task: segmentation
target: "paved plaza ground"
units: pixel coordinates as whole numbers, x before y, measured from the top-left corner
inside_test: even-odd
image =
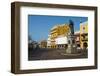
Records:
[[[53,60],[58,59],[70,59],[83,58],[87,58],[88,57],[87,52],[87,51],[86,49],[85,52],[81,53],[71,54],[67,54],[65,49],[53,49],[43,48],[39,48],[37,49],[32,49],[28,50],[28,60],[48,60],[55,59]],[[80,49],[80,51],[84,51],[84,50]]]

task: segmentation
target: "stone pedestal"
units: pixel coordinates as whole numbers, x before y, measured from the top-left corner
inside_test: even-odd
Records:
[[[75,39],[74,35],[69,35],[68,38],[68,48],[66,49],[66,53],[69,53],[71,54],[74,53],[72,54],[77,53],[75,41]]]
[[[69,45],[68,48],[67,50],[66,48],[66,53],[69,54],[73,54],[77,53],[77,50],[75,45],[71,46],[73,45]]]

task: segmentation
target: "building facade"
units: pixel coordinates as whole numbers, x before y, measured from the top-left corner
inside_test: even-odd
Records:
[[[69,44],[68,40],[71,38],[67,38],[70,36],[68,35],[70,31],[69,24],[58,24],[60,25],[55,25],[54,27],[50,29],[50,35],[48,36],[47,43],[47,47],[50,48],[64,48],[68,47],[68,42]],[[83,48],[88,46],[88,22],[86,21],[87,22],[80,23],[80,30],[79,31],[75,31],[74,36],[75,40],[74,44],[75,43],[77,47]]]
[[[47,40],[43,40],[41,41],[40,42],[40,48],[47,48]]]
[[[62,41],[67,40],[66,37],[69,31],[69,27],[68,24],[59,24],[61,25],[57,25],[53,27],[50,31],[51,39],[50,37],[51,41],[51,48],[60,48],[65,46],[66,43],[67,45],[67,41],[64,43],[62,43]]]
[[[48,35],[47,44],[47,48],[51,48],[51,35]]]
[[[54,26],[50,31],[50,36],[51,34],[50,40],[51,38],[51,48],[56,48],[55,38],[56,39],[58,35],[58,30],[59,26]]]
[[[75,34],[75,42],[77,47],[80,47],[80,31],[76,31]]]
[[[58,36],[56,39],[56,46],[59,50],[60,47],[60,49],[64,49],[68,47],[67,43],[68,45],[67,37],[65,36]]]
[[[88,46],[88,22],[86,21],[87,22],[80,23],[80,40],[81,48],[87,48]]]

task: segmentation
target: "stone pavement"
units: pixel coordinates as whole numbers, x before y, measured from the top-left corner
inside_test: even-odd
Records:
[[[28,55],[28,60],[46,60],[55,59],[53,60],[58,59],[70,59],[83,58],[87,58],[87,52],[83,53],[71,54],[66,54],[66,51],[63,49],[55,49],[41,48],[42,49],[39,48],[37,49],[29,50]],[[82,51],[83,51],[83,50],[82,49]]]

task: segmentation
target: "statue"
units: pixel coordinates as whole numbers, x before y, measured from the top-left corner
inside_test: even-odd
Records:
[[[70,30],[67,37],[68,39],[68,48],[66,49],[66,53],[76,53],[76,47],[75,42],[74,29],[74,24],[72,20],[69,20],[69,26]]]

